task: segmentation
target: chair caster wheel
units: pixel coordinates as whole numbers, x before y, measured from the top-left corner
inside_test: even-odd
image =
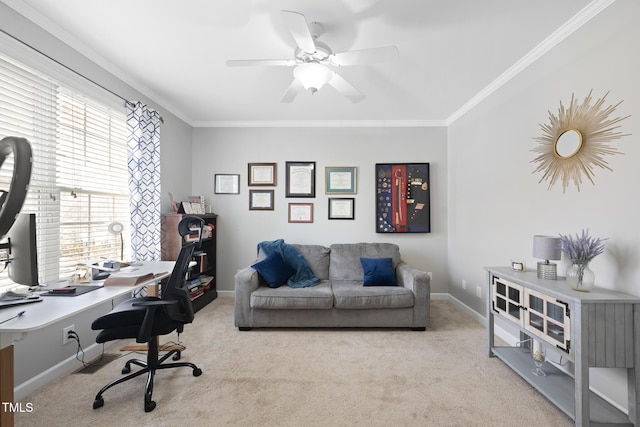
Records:
[[[122,369],[121,373],[124,375],[129,373],[131,372],[131,368],[130,365],[125,365]]]
[[[180,360],[181,356],[181,352],[179,351],[178,351],[173,355],[172,359],[175,361],[176,361]]]
[[[149,394],[145,394],[145,402],[144,406],[145,412],[150,412],[155,409],[156,405],[156,402],[152,400],[150,392]]]
[[[96,409],[102,407],[104,404],[104,399],[102,398],[97,398],[99,399],[95,399],[93,403],[93,409]]]
[[[199,368],[197,368],[193,370],[193,376],[197,377],[201,375],[202,374],[202,370]]]

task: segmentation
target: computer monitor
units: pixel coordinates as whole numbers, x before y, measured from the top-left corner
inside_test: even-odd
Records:
[[[10,279],[14,282],[18,284],[30,286],[38,286],[38,280],[37,250],[36,241],[36,214],[24,214],[22,213],[17,215],[16,219],[12,227],[7,234],[10,244],[11,261],[8,266],[8,274]]]

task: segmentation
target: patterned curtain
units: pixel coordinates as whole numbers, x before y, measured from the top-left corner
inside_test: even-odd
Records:
[[[160,228],[161,214],[160,161],[160,125],[161,119],[159,113],[139,102],[135,104],[127,103],[128,155],[131,226],[131,243],[132,259],[142,261],[160,261]]]

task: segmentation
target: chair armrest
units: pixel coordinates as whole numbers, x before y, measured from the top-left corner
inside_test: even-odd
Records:
[[[250,303],[251,293],[259,288],[260,282],[258,273],[252,267],[247,267],[238,271],[235,276],[235,327],[251,327],[250,321],[251,315],[251,310]]]
[[[139,343],[147,342],[151,339],[156,313],[159,307],[177,304],[177,301],[165,300],[161,300],[144,300],[136,301],[131,304],[133,306],[146,307],[145,315],[141,324],[136,341]]]
[[[414,307],[414,327],[427,327],[429,323],[430,297],[430,279],[426,272],[413,267],[406,263],[401,261],[396,268],[396,276],[398,281],[398,285],[412,290],[415,298]]]

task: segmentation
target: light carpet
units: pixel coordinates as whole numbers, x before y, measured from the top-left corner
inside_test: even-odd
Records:
[[[498,359],[486,357],[485,328],[447,301],[436,300],[431,303],[431,326],[425,333],[401,329],[271,329],[240,332],[233,325],[233,299],[221,297],[198,312],[194,323],[179,337],[187,348],[181,360],[195,362],[204,372],[200,377],[193,377],[190,368],[157,371],[153,396],[158,406],[150,414],[143,411],[143,397],[146,375],[116,386],[104,393],[105,405],[97,410],[92,409],[93,397],[103,385],[121,375],[124,357],[109,363],[92,374],[70,374],[28,396],[24,401],[32,403],[34,412],[15,414],[16,426],[268,426],[367,426],[512,426],[517,425],[570,426],[574,423]],[[121,347],[119,343],[108,352],[113,355]],[[175,339],[175,334],[163,338]]]

